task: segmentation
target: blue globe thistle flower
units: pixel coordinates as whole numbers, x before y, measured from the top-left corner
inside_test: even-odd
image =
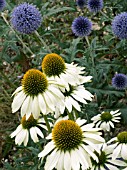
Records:
[[[0,0],[0,11],[4,10],[3,9],[6,5],[6,1],[4,0]]]
[[[38,28],[41,24],[41,15],[37,8],[33,5],[28,3],[24,3],[14,8],[14,9],[11,16],[11,23],[14,28],[15,29],[20,32],[25,34],[29,34],[33,32],[38,29]]]
[[[72,23],[72,30],[75,35],[81,37],[87,36],[91,33],[92,27],[92,22],[86,17],[81,16],[75,19],[74,20]]]
[[[87,0],[76,0],[77,7],[78,5],[81,9],[84,8],[85,5],[87,5]]]
[[[122,90],[126,88],[127,86],[127,76],[125,74],[119,73],[120,74],[116,74],[112,79],[112,86],[119,90]]]
[[[114,20],[112,22],[112,30],[115,35],[116,36],[120,39],[127,39],[127,12],[121,12],[123,13],[116,15],[118,16],[115,16]]]
[[[90,12],[96,13],[100,11],[103,7],[103,0],[88,0],[88,2],[87,6]]]

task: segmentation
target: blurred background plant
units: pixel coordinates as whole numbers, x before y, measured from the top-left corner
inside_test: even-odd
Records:
[[[126,0],[108,1],[104,1],[103,8],[102,10],[96,13],[91,13],[85,4],[82,9],[74,0],[68,1],[63,0],[63,1],[42,0],[41,2],[37,0],[34,2],[30,0],[26,2],[36,5],[42,16],[42,23],[38,30],[38,34],[33,33],[31,34],[22,34],[13,29],[10,21],[12,12],[14,7],[26,1],[6,0],[6,6],[1,10],[0,23],[1,27],[0,28],[0,143],[0,158],[1,160],[0,165],[3,169],[23,170],[27,169],[31,170],[35,170],[39,167],[37,155],[39,151],[38,147],[45,144],[44,138],[40,142],[40,146],[38,146],[31,142],[31,147],[30,145],[26,148],[19,147],[14,145],[14,141],[9,136],[11,132],[15,129],[15,125],[19,125],[19,117],[17,113],[12,114],[11,107],[12,100],[11,96],[15,89],[20,85],[23,75],[28,69],[33,68],[41,69],[41,63],[44,56],[49,53],[48,49],[44,45],[45,42],[48,48],[54,53],[61,55],[67,63],[74,62],[81,66],[86,67],[86,74],[93,76],[92,82],[87,84],[86,85],[86,89],[90,91],[94,96],[94,100],[87,105],[82,105],[81,117],[87,118],[90,123],[91,117],[96,115],[105,109],[107,111],[120,109],[122,118],[121,124],[117,124],[115,131],[110,134],[115,135],[120,131],[127,128],[127,93],[126,89],[119,90],[112,86],[112,79],[116,73],[120,73],[127,74],[127,43],[126,39],[119,39],[115,37],[112,31],[111,24],[115,16],[122,12],[127,11],[127,4]],[[73,20],[79,16],[83,16],[89,18],[93,25],[91,33],[87,38],[80,38],[74,35],[71,28]],[[43,165],[41,165],[41,169],[43,169]]]

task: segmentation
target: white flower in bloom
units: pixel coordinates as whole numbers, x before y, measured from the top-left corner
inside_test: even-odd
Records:
[[[86,124],[86,120],[77,119],[76,122],[75,122],[71,120],[67,120],[63,119],[64,120],[57,121],[53,128],[52,133],[47,137],[50,141],[39,154],[38,157],[43,159],[48,154],[44,168],[46,170],[51,170],[55,168],[55,169],[60,170],[72,170],[70,169],[76,170],[80,170],[80,166],[81,166],[83,170],[84,170],[92,166],[90,158],[91,157],[98,162],[98,158],[97,157],[94,153],[94,151],[98,152],[100,151],[96,145],[105,142],[105,140],[100,136],[102,132],[99,132],[100,128],[94,128],[94,124]]]
[[[60,104],[62,103],[58,103],[56,107],[55,114],[56,119],[58,117],[62,114],[64,113],[65,108],[67,109],[69,113],[72,112],[73,108],[73,106],[76,110],[81,111],[81,108],[80,103],[88,104],[87,103],[87,101],[85,100],[92,101],[93,96],[90,92],[85,89],[83,85],[78,85],[80,86],[70,86],[69,91],[65,90],[65,92],[63,93],[65,97],[64,99],[64,103]]]
[[[24,114],[26,114],[26,118],[27,120],[32,113],[33,115],[33,116],[36,120],[40,116],[40,112],[42,112],[44,114],[53,113],[55,110],[56,104],[63,101],[64,97],[63,95],[56,84],[52,81],[48,81],[46,77],[43,73],[38,70],[34,69],[32,69],[27,71],[22,80],[22,86],[18,87],[13,94],[14,96],[14,98],[12,104],[12,111],[13,113],[19,110],[21,106],[21,115],[23,118]]]
[[[95,153],[98,158],[99,161],[97,163],[94,159],[93,161],[93,157],[91,160],[92,162],[92,166],[90,170],[120,170],[120,167],[124,167],[124,169],[127,165],[125,162],[119,159],[117,159],[113,160],[112,158],[112,154],[114,147],[112,146],[108,146],[105,144],[98,146],[99,147],[101,152],[99,153],[95,152],[97,153]]]
[[[15,144],[21,145],[23,142],[26,147],[29,140],[29,132],[32,139],[35,143],[38,142],[39,142],[38,136],[36,135],[38,135],[42,138],[44,138],[44,136],[41,130],[39,129],[42,128],[46,130],[47,130],[47,128],[45,124],[43,119],[42,118],[38,119],[34,119],[32,115],[31,115],[28,120],[26,120],[26,116],[23,117],[21,121],[21,123],[13,133],[10,134],[11,138],[15,137]],[[40,126],[40,128],[37,127]]]
[[[121,112],[118,111],[120,110],[115,110],[117,111],[106,112],[102,112],[102,113],[95,116],[91,119],[93,122],[93,123],[97,124],[94,126],[102,128],[104,131],[110,131],[110,128],[114,128],[114,123],[116,123],[120,122],[121,116],[120,118]]]
[[[92,76],[83,76],[81,75],[85,73],[84,69],[86,68],[82,67],[76,65],[78,64],[70,63],[72,64],[65,63],[62,57],[54,53],[50,53],[52,54],[47,54],[44,58],[42,62],[42,69],[44,73],[45,73],[48,78],[48,80],[54,80],[59,83],[57,84],[62,84],[67,88],[65,89],[69,90],[69,85],[75,86],[76,85],[82,84],[87,82],[91,82],[91,80]],[[65,88],[62,88],[60,89],[64,91]]]
[[[121,157],[126,160],[127,160],[127,131],[123,131],[125,132],[121,132],[117,135],[118,136],[113,138],[108,142],[107,143],[109,144],[113,142],[115,143],[111,145],[115,146],[114,147],[113,154],[112,153],[112,158],[115,159],[119,157]]]

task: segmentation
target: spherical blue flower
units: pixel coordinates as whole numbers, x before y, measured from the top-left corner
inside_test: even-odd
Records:
[[[122,12],[122,13],[117,15],[112,22],[112,30],[115,35],[116,36],[121,39],[127,39],[127,12]]]
[[[102,9],[103,7],[103,0],[88,0],[88,2],[87,6],[90,12],[96,13]]]
[[[0,11],[4,10],[3,9],[6,5],[6,1],[4,0],[0,0]]]
[[[11,23],[14,28],[15,29],[20,32],[25,34],[29,34],[35,31],[41,24],[41,15],[37,8],[33,5],[28,3],[24,3],[14,8],[14,9],[11,16]]]
[[[120,74],[116,74],[112,79],[112,86],[119,90],[122,90],[126,88],[127,86],[127,76],[125,74],[119,73]]]
[[[78,5],[81,9],[84,8],[85,5],[87,5],[87,0],[76,0],[77,7]]]
[[[88,18],[81,16],[75,19],[74,20],[72,24],[72,30],[75,35],[80,37],[87,36],[91,33],[92,27],[92,23]]]

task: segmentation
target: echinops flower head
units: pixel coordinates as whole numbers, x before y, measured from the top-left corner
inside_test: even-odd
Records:
[[[115,17],[112,22],[112,30],[115,36],[119,38],[120,39],[127,39],[127,12],[123,12],[121,13],[116,16]]]
[[[38,9],[34,5],[24,2],[26,3],[21,4],[14,8],[14,9],[11,15],[11,23],[13,27],[13,28],[22,33],[26,34],[30,34],[34,32],[34,31],[38,29],[38,28],[41,24],[41,22],[42,18],[40,13]]]
[[[92,23],[87,17],[79,16],[77,19],[76,17],[72,23],[72,28],[71,26],[72,30],[72,31],[76,36],[81,37],[87,36],[91,33],[92,27]]]
[[[82,9],[82,7],[83,9],[86,4],[87,4],[87,0],[76,0],[76,3],[78,7]]]
[[[4,0],[0,0],[0,11],[2,11],[6,5],[6,1]]]
[[[103,0],[88,0],[87,6],[90,12],[96,13],[100,11],[103,7]]]
[[[122,90],[126,88],[127,86],[127,76],[125,74],[119,73],[120,74],[115,74],[115,75],[112,79],[112,86],[119,90]]]
[[[58,120],[55,124],[51,134],[46,138],[50,140],[49,142],[39,154],[38,157],[43,159],[46,155],[47,157],[46,162],[44,168],[46,170],[51,170],[55,168],[58,170],[62,169],[67,170],[77,170],[84,169],[91,167],[90,155],[94,160],[98,162],[98,158],[97,157],[94,153],[95,149],[98,153],[99,151],[96,145],[105,142],[105,140],[100,136],[102,132],[99,132],[100,128],[94,128],[94,124],[86,124],[86,120],[80,119],[80,118],[75,121],[69,120],[63,118],[62,120]]]

